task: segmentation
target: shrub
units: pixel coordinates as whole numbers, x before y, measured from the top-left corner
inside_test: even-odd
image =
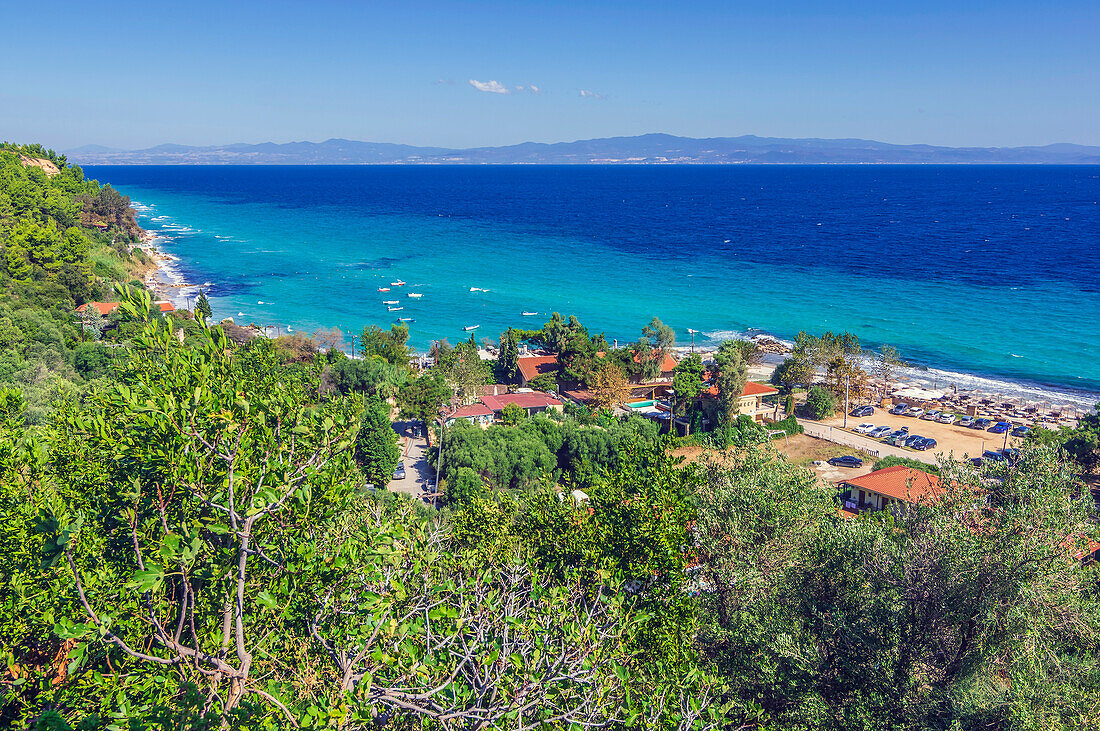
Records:
[[[807,396],[805,407],[808,414],[815,419],[823,419],[832,416],[835,411],[835,399],[832,393],[822,387],[816,386],[811,388]]]

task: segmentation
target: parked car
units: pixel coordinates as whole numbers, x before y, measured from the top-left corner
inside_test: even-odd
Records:
[[[963,416],[957,423],[957,425],[968,428],[972,427],[976,419],[970,416]]]
[[[987,461],[995,462],[1000,461],[1004,461],[1008,458],[999,451],[991,450],[987,450],[982,453],[982,458]]]
[[[916,445],[914,445],[914,449],[921,451],[923,451],[937,447],[937,441],[934,439],[929,437],[925,437]]]
[[[1011,425],[1007,422],[999,422],[988,428],[989,433],[1002,434],[1006,433],[1011,430]]]
[[[1030,431],[1029,427],[1021,425],[1016,427],[1012,430],[1011,435],[1015,437],[1026,437]]]
[[[974,457],[969,460],[970,464],[971,464],[977,467],[981,467],[985,461],[982,457]]]
[[[403,462],[399,462],[393,474],[393,479],[396,480],[406,479],[406,472],[405,467]]]
[[[903,427],[889,434],[888,433],[888,437],[908,437],[908,427]]]
[[[923,440],[924,438],[923,436],[913,434],[915,435],[911,435],[904,440],[903,445],[908,448],[914,448],[916,444]]]
[[[910,436],[906,433],[899,434],[895,433],[883,440],[885,444],[899,447],[904,446],[904,443]]]
[[[882,438],[890,434],[893,430],[893,428],[889,426],[879,426],[872,431],[868,433],[868,436],[875,438]]]
[[[828,460],[829,464],[834,466],[849,467],[854,468],[863,466],[863,460],[857,457],[850,455],[845,455],[832,458]]]
[[[924,409],[917,407],[913,407],[903,414],[904,416],[913,417],[920,417],[925,413]]]
[[[933,421],[941,414],[941,410],[929,410],[919,417],[922,418],[920,419]]]
[[[862,434],[867,434],[877,428],[874,424],[868,423],[862,423],[853,429],[854,432]]]
[[[1018,449],[1010,448],[1012,447],[1001,450],[1001,452],[1005,458],[1010,464],[1015,465],[1019,461],[1020,453]]]
[[[978,418],[972,423],[970,428],[984,430],[988,428],[992,423],[991,419],[985,418]]]
[[[954,423],[957,419],[956,415],[949,413],[945,412],[941,412],[936,419],[937,422],[943,424],[950,424]]]
[[[900,403],[891,409],[890,413],[896,415],[902,415],[907,412],[909,408],[908,404]]]

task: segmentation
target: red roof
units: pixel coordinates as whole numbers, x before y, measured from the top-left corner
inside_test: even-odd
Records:
[[[746,381],[742,391],[742,396],[768,395],[769,394],[778,393],[778,389],[770,386],[749,381]],[[717,396],[719,391],[717,384],[708,388],[706,392],[713,396]],[[711,374],[708,372],[704,374],[704,380],[709,380]]]
[[[895,465],[858,477],[837,481],[842,486],[866,490],[892,498],[917,503],[942,494],[939,478],[925,472],[900,465]]]
[[[677,366],[677,362],[671,353],[666,353],[661,366],[661,372],[663,373],[672,371]],[[633,359],[636,364],[641,362],[640,354],[635,354]]]
[[[546,408],[562,405],[560,401],[549,397],[541,393],[531,392],[525,393],[504,394],[499,396],[486,396],[481,399],[483,403],[494,412],[500,412],[506,405],[513,404],[525,409],[538,408]]]
[[[454,418],[467,418],[483,416],[492,416],[494,412],[482,403],[476,403],[471,405],[461,407],[446,417],[449,419]]]
[[[88,302],[77,308],[77,312],[86,312],[90,309],[93,308],[97,310],[101,316],[105,316],[119,307],[119,302]]]
[[[547,356],[531,356],[519,357],[517,360],[518,368],[525,382],[529,381],[541,375],[552,374],[556,372],[558,368],[558,361],[557,356],[553,355]]]
[[[159,306],[159,308],[162,313],[167,312],[175,312],[175,306],[171,302],[167,301],[157,301],[155,304]]]

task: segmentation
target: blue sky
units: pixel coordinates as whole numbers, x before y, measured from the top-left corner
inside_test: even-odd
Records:
[[[6,13],[0,53],[0,137],[66,149],[90,143],[132,148],[171,142],[201,144],[342,138],[459,147],[664,132],[692,136],[862,137],[892,142],[953,145],[1100,144],[1100,3],[1094,0],[909,2],[570,2],[267,2],[89,3],[29,1]]]

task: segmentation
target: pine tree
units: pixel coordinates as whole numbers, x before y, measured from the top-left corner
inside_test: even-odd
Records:
[[[195,316],[201,319],[203,323],[208,318],[212,316],[212,311],[207,298],[204,292],[200,290],[195,306],[194,311]]]

